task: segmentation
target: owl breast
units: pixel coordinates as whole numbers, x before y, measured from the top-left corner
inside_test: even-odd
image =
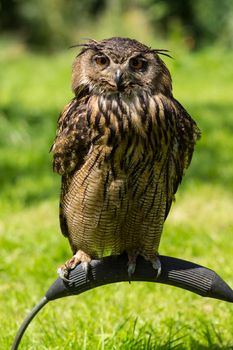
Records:
[[[159,96],[151,97],[145,94],[136,97],[130,101],[112,97],[93,97],[87,105],[86,111],[88,126],[92,134],[93,143],[82,167],[74,174],[69,189],[63,200],[63,209],[68,225],[74,251],[80,249],[95,258],[111,254],[119,254],[126,250],[140,247],[149,254],[157,251],[165,217],[168,187],[167,168],[169,164],[169,151],[172,138],[171,127],[174,123],[166,120],[162,101]]]

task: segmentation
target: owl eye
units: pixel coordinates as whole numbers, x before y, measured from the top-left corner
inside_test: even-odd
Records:
[[[103,56],[95,56],[94,58],[94,62],[98,65],[102,67],[107,66],[109,62],[109,60],[106,56],[102,55]]]
[[[145,69],[147,65],[147,61],[143,58],[139,57],[133,57],[135,58],[131,58],[129,64],[130,62],[130,67],[135,70],[140,70]]]

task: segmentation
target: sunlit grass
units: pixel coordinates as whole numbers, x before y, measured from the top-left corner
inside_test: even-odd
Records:
[[[19,325],[34,304],[39,300],[56,277],[56,267],[71,255],[67,240],[59,233],[58,214],[59,177],[52,173],[49,149],[54,137],[57,117],[62,107],[72,95],[70,91],[70,67],[75,51],[49,56],[26,53],[21,48],[8,58],[1,53],[0,64],[5,68],[0,72],[1,84],[0,139],[0,175],[1,191],[0,214],[0,243],[2,247],[0,257],[1,294],[0,309],[0,349],[8,349]],[[217,300],[206,299],[172,287],[147,283],[122,283],[99,288],[81,295],[51,302],[31,324],[22,342],[22,349],[149,349],[198,349],[233,349],[233,314],[231,305]],[[174,83],[174,94],[185,106],[196,120],[202,131],[202,139],[197,146],[191,167],[186,175],[166,224],[160,247],[160,253],[175,256],[200,263],[215,270],[232,285],[233,217],[233,142],[232,133],[233,129],[231,96],[232,86],[232,58],[230,54],[222,56],[220,51],[211,50],[194,55],[178,53],[176,60],[165,60],[172,71]]]

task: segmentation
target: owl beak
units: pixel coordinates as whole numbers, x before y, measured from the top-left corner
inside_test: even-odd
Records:
[[[118,89],[121,89],[123,80],[123,72],[119,69],[118,68],[115,74],[115,82],[117,86]]]

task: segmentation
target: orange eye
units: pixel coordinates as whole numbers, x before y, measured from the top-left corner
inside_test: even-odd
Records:
[[[98,56],[94,57],[94,59],[95,63],[102,67],[107,65],[109,61],[107,57],[105,56]]]
[[[140,70],[146,67],[146,61],[144,59],[137,57],[133,58],[130,61],[130,67],[134,69],[135,70]]]

